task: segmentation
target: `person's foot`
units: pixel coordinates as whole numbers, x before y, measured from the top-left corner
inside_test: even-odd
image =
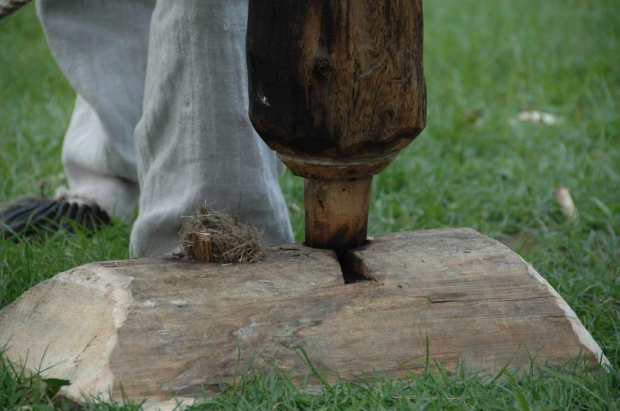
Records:
[[[11,238],[15,239],[21,236],[30,236],[39,234],[50,233],[63,229],[70,231],[74,230],[71,221],[92,231],[99,227],[111,223],[108,214],[95,204],[79,203],[61,199],[56,200],[37,197],[25,197],[9,205],[0,208],[0,238]]]

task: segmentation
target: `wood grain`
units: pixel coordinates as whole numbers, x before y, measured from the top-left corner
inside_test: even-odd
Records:
[[[305,227],[306,239],[305,244],[311,247],[335,250],[339,251],[359,247],[366,244],[369,203],[372,179],[349,180],[305,179]]]
[[[190,233],[185,237],[185,241],[192,245],[193,254],[196,261],[203,262],[211,262],[212,258],[211,238],[211,234],[205,233],[193,232],[195,233]]]
[[[368,214],[368,189],[360,190],[362,180],[369,187],[372,176],[382,171],[424,128],[426,112],[426,89],[423,70],[423,25],[422,0],[292,0],[272,1],[250,0],[246,48],[249,82],[250,118],[257,132],[295,174],[306,178],[306,244],[323,248],[349,249],[358,246],[365,240]],[[328,208],[325,198],[332,199]]]
[[[421,0],[393,0],[389,1],[361,0],[346,1],[338,0],[285,0],[274,2],[250,0],[247,40],[247,55],[250,91],[250,117],[255,128],[268,145],[277,152],[302,157],[352,158],[384,155],[389,152],[396,152],[413,140],[425,126],[426,91],[423,70],[423,25]]]
[[[426,363],[426,342],[428,337],[431,358],[450,370],[496,372],[504,366],[529,366],[532,355],[539,361],[561,366],[582,353],[593,367],[605,360],[601,351],[570,308],[539,274],[516,254],[498,242],[465,228],[401,233],[379,237],[362,248],[348,253],[349,266],[370,280],[344,285],[340,266],[333,252],[313,249],[296,244],[271,248],[265,260],[255,264],[227,265],[182,262],[170,259],[146,259],[92,264],[80,267],[35,287],[0,313],[0,346],[10,339],[6,355],[14,361],[27,355],[31,364],[49,365],[62,364],[46,371],[46,375],[72,380],[69,393],[105,394],[109,385],[113,396],[120,397],[121,384],[128,397],[139,399],[148,392],[154,402],[172,393],[185,398],[205,389],[217,390],[221,381],[233,381],[240,351],[239,367],[271,365],[301,382],[310,372],[295,349],[302,345],[325,377],[333,381],[337,375],[348,378],[369,370],[395,375],[407,370],[422,371]]]

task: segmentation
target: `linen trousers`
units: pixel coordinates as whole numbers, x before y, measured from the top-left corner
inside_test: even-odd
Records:
[[[287,209],[278,181],[284,167],[256,133],[249,120],[245,43],[248,0],[37,0],[37,11],[52,52],[59,66],[77,93],[75,108],[64,140],[62,158],[69,187],[57,190],[57,196],[77,201],[94,201],[111,214],[128,223],[132,221],[137,206],[139,210],[131,232],[131,257],[172,253],[179,248],[179,231],[183,215],[192,215],[200,204],[210,203],[265,231],[264,243],[268,245],[293,242],[293,236]]]

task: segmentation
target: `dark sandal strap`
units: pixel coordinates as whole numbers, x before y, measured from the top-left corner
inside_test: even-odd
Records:
[[[70,203],[64,200],[50,200],[33,197],[29,197],[0,211],[0,237],[18,237],[19,235],[28,236],[41,233],[48,233],[63,229],[69,232],[73,232],[76,225],[83,226],[91,232],[101,226],[110,224],[110,219],[107,213],[95,204],[86,204]]]

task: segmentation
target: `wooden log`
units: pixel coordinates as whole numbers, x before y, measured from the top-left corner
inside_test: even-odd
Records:
[[[172,259],[145,259],[89,264],[61,274],[31,290],[0,312],[0,346],[7,344],[6,357],[17,363],[28,358],[27,368],[45,368],[45,376],[70,380],[73,384],[62,391],[72,399],[81,401],[81,394],[121,397],[121,387],[130,398],[141,399],[148,393],[151,401],[163,401],[171,394],[187,398],[205,389],[218,390],[220,382],[232,382],[241,350],[240,369],[244,369],[254,357],[253,367],[273,364],[299,382],[310,372],[295,351],[301,345],[327,379],[356,376],[366,369],[397,375],[405,370],[424,371],[428,337],[431,358],[448,369],[496,371],[508,363],[512,367],[530,364],[530,357],[559,366],[582,354],[593,367],[607,359],[568,305],[532,267],[505,246],[470,229],[443,229],[393,234],[377,238],[358,250],[347,252],[347,267],[370,280],[344,285],[341,268],[334,252],[292,244],[269,249],[264,260],[255,264],[226,265],[185,262]]]

